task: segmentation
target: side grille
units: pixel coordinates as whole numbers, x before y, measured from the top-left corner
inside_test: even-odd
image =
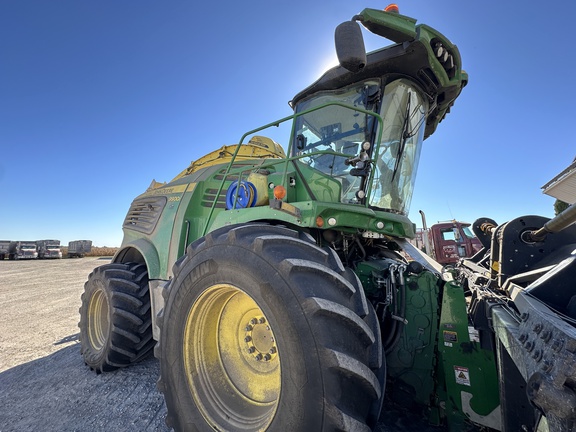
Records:
[[[202,198],[201,205],[204,207],[212,207],[214,200],[216,200],[216,195],[219,189],[213,188],[215,189],[210,188],[205,190],[205,192]],[[223,190],[217,200],[215,208],[226,208],[226,190]]]
[[[161,196],[159,197],[147,197],[138,199],[133,201],[124,222],[123,227],[148,234],[153,232],[165,206],[167,201],[166,197]]]

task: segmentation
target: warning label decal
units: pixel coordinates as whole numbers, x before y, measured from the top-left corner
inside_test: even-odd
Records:
[[[468,326],[468,328],[469,338],[471,342],[480,342],[479,333],[479,331],[472,326]]]
[[[454,366],[454,368],[456,383],[462,385],[470,386],[470,378],[469,369],[464,367],[456,366]]]

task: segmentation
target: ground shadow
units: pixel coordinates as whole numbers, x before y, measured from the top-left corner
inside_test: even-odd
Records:
[[[85,366],[81,357],[79,344],[75,344],[64,348],[50,355],[12,368],[0,373],[0,407],[0,430],[4,432],[29,430],[88,431],[120,430],[125,431],[169,431],[164,422],[166,412],[163,398],[156,388],[156,382],[159,371],[158,362],[151,357],[133,366],[113,372],[98,375]],[[55,344],[73,340],[78,336],[73,335]]]
[[[58,341],[54,342],[53,346],[54,345],[60,345],[69,343],[74,342],[78,342],[79,340],[80,333],[76,333],[76,334],[65,337]]]
[[[165,432],[169,431],[164,422],[166,411],[163,397],[155,388],[160,366],[155,358],[150,357],[131,367],[98,375],[85,365],[80,354],[80,344],[73,344],[45,357],[19,365],[0,373],[0,432],[12,432],[28,430],[41,431],[143,431]],[[430,432],[444,430],[429,426],[413,413],[402,412],[386,406],[374,432]],[[78,341],[78,333],[56,341],[55,345]]]

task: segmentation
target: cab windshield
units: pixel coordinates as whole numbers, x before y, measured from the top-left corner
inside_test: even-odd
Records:
[[[470,229],[470,227],[468,226],[462,226],[462,229],[467,238],[474,238],[475,236]]]
[[[363,201],[362,193],[365,189],[365,179],[369,171],[369,161],[354,161],[360,154],[364,142],[372,143],[377,126],[376,116],[359,110],[377,111],[380,101],[380,81],[370,81],[335,91],[327,91],[299,103],[296,108],[296,114],[330,103],[339,103],[347,105],[330,105],[303,115],[297,118],[293,150],[293,156],[300,156],[300,161],[340,181],[342,185],[341,202],[358,204]]]
[[[386,209],[406,215],[409,209],[424,135],[426,116],[428,109],[428,104],[419,91],[410,81],[401,79],[391,82],[385,89],[380,113],[384,119],[384,123],[378,157],[374,164],[374,172],[369,201],[370,206]]]
[[[342,186],[340,201],[344,203],[361,204],[407,215],[412,194],[424,131],[425,122],[428,106],[420,91],[409,80],[399,79],[387,84],[383,92],[380,80],[372,80],[334,91],[326,91],[298,103],[296,107],[296,114],[330,103],[335,103],[297,117],[291,156],[299,156],[299,161],[338,180]],[[379,114],[383,120],[382,128],[375,114]]]

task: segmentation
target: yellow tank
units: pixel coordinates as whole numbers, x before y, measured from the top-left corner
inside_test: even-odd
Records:
[[[251,183],[256,191],[256,201],[254,206],[260,206],[265,205],[269,203],[268,188],[268,183],[267,176],[263,174],[255,173],[251,173],[246,180]]]

